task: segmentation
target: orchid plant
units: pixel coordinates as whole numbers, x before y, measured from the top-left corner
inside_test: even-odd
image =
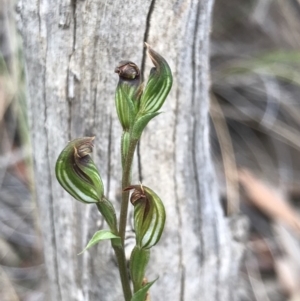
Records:
[[[95,204],[107,223],[109,228],[100,230],[95,233],[83,251],[104,240],[109,239],[116,255],[125,301],[145,301],[148,297],[148,290],[156,280],[149,282],[145,279],[145,274],[150,255],[150,249],[158,243],[163,232],[166,215],[163,203],[157,194],[150,188],[141,184],[135,185],[131,183],[131,172],[133,159],[137,144],[148,122],[157,116],[172,86],[172,75],[169,65],[163,57],[146,44],[148,54],[154,65],[150,72],[145,88],[141,80],[140,71],[136,64],[130,61],[121,61],[114,71],[120,76],[116,90],[115,103],[118,117],[123,129],[121,140],[122,184],[122,199],[119,219],[117,219],[116,212],[112,202],[106,198],[102,181],[100,174],[91,157],[94,137],[88,137],[78,138],[69,142],[58,157],[55,170],[57,179],[63,188],[77,200],[87,204]],[[129,200],[134,207],[134,227],[136,238],[136,244],[131,254],[129,264],[125,260],[124,242]]]

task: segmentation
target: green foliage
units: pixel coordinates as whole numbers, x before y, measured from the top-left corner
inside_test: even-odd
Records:
[[[135,246],[131,254],[130,263],[130,272],[134,288],[134,292],[136,292],[140,289],[141,289],[146,269],[150,256],[150,250],[148,249],[144,249],[137,246]]]
[[[149,112],[137,118],[137,119],[134,124],[132,131],[132,135],[133,139],[139,139],[144,129],[151,119],[160,114],[159,112]]]
[[[79,255],[81,254],[88,249],[101,241],[110,239],[114,239],[118,244],[122,243],[120,241],[120,237],[114,234],[109,230],[99,230],[94,234],[92,238],[88,243],[84,250],[77,255]]]
[[[148,283],[145,285],[133,295],[131,301],[145,301],[148,291],[152,285],[153,285],[155,281],[156,282],[157,279],[155,279],[155,280],[149,283]]]

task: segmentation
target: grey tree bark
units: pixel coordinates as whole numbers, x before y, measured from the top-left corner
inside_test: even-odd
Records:
[[[106,189],[106,195],[119,208],[121,190],[120,178],[121,174],[119,149],[121,129],[114,108],[114,92],[118,79],[113,70],[121,59],[128,59],[149,69],[150,63],[146,58],[143,42],[147,42],[167,59],[173,71],[174,83],[171,93],[162,109],[164,113],[151,122],[143,135],[139,152],[140,174],[144,184],[154,189],[165,203],[167,214],[166,228],[160,243],[154,248],[147,274],[150,280],[161,276],[151,290],[152,300],[200,300],[204,301],[223,300],[234,300],[235,284],[243,249],[240,232],[239,219],[225,217],[220,206],[209,147],[209,123],[208,119],[209,99],[209,38],[213,0],[131,0],[127,1],[101,0],[37,0],[20,0],[18,4],[19,22],[23,37],[27,70],[29,94],[28,103],[35,167],[36,191],[44,240],[45,257],[52,299],[57,301],[80,300],[122,300],[121,287],[114,257],[108,241],[98,245],[81,256],[77,256],[95,231],[104,226],[95,206],[87,206],[74,201],[59,185],[55,178],[54,169],[56,158],[69,140],[81,136],[96,135],[95,160],[99,167]],[[136,165],[133,182],[138,182],[138,174]]]

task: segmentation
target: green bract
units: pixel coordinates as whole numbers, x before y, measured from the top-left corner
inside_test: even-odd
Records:
[[[135,185],[128,188],[125,190],[134,189],[134,190],[131,196],[131,202],[134,206],[134,226],[136,234],[136,245],[141,248],[146,249],[153,247],[159,240],[163,231],[165,222],[165,211],[164,206],[160,198],[149,188],[145,186],[139,185]]]
[[[149,112],[151,113],[147,113],[139,117],[134,124],[132,131],[132,138],[135,139],[139,139],[144,129],[151,119],[160,114],[159,112]]]
[[[57,178],[62,187],[76,199],[84,203],[97,203],[103,198],[103,186],[101,178],[97,169],[90,155],[92,151],[94,137],[82,137],[74,140],[68,143],[57,159],[55,170]]]
[[[149,261],[150,255],[150,250],[148,249],[144,249],[137,246],[136,245],[131,254],[130,261],[130,267],[129,265],[131,278],[133,283],[134,291],[135,292],[142,288],[143,282],[144,277],[147,265]]]
[[[140,289],[136,292],[135,292],[130,301],[145,301],[150,300],[147,297],[148,291],[152,285],[156,282],[157,279],[154,279],[156,280],[150,282],[146,284]]]

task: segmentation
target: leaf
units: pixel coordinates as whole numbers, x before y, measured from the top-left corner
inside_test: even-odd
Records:
[[[133,126],[132,133],[132,138],[135,139],[139,139],[144,129],[150,120],[154,118],[156,116],[160,114],[159,112],[155,112],[153,113],[148,113],[139,117],[138,116]]]
[[[94,234],[92,238],[88,243],[87,245],[82,252],[81,252],[77,255],[81,255],[84,251],[88,249],[99,242],[103,240],[113,239],[117,239],[120,240],[120,237],[114,234],[109,230],[99,230]]]
[[[158,278],[153,281],[148,283],[139,290],[132,296],[131,301],[145,301],[146,296],[148,291],[152,285],[153,285],[155,281],[156,282]]]
[[[134,291],[138,291],[142,288],[143,280],[145,275],[145,271],[150,257],[150,250],[148,249],[144,249],[140,248],[137,246],[135,246],[131,254],[129,267],[132,280],[134,287]]]

